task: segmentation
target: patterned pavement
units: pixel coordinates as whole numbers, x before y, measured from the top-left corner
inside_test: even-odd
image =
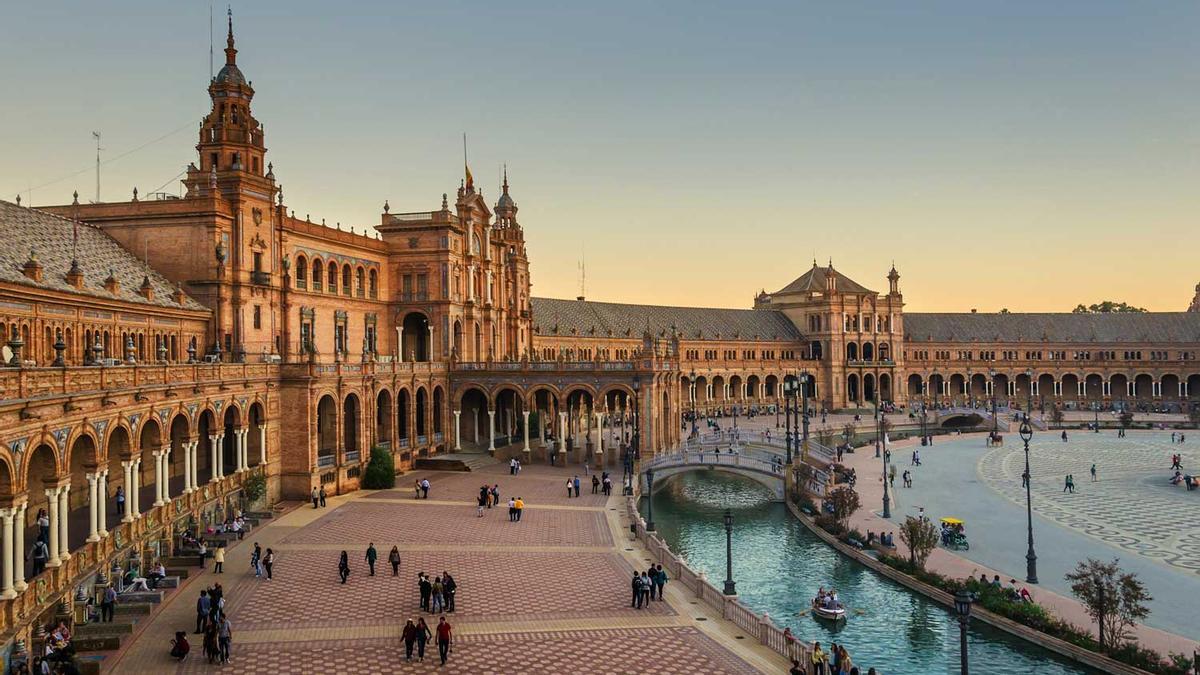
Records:
[[[1171,454],[1183,455],[1184,474],[1200,472],[1200,437],[1182,445],[1170,443],[1170,433],[1132,433],[1121,439],[1110,433],[1094,434],[1071,431],[1065,444],[1048,433],[1030,449],[1030,460],[1035,476],[1032,492],[1036,512],[1041,516],[1129,552],[1158,561],[1187,572],[1200,572],[1200,521],[1195,516],[1200,510],[1200,492],[1169,484]],[[1026,498],[1020,477],[1024,469],[1024,451],[1019,441],[987,452],[979,461],[978,474],[990,488],[1023,507]],[[1065,475],[1074,474],[1075,494],[1063,493]],[[1097,466],[1098,482],[1090,481],[1091,463]]]
[[[575,468],[526,467],[520,476],[509,476],[505,465],[468,473],[419,473],[398,477],[399,486],[410,485],[414,476],[430,476],[430,500],[413,500],[411,491],[400,489],[332,498],[327,509],[300,508],[256,531],[227,555],[226,572],[222,574],[233,631],[233,661],[220,670],[237,673],[364,673],[387,672],[518,673],[609,672],[658,674],[784,672],[783,660],[755,642],[677,585],[668,584],[667,599],[640,610],[629,608],[630,571],[646,563],[647,553],[628,535],[628,522],[617,509],[621,498],[585,495],[568,500],[562,487]],[[195,576],[156,613],[130,644],[103,663],[108,672],[197,672],[210,669],[194,639],[192,657],[181,665],[169,660],[165,647],[174,631],[194,624],[194,603],[200,589],[212,585],[215,575],[207,571]],[[457,611],[446,616],[455,627],[456,645],[446,668],[437,668],[436,646],[430,644],[425,663],[407,663],[398,635],[406,619],[420,616],[416,572],[440,573],[447,569],[458,582]],[[519,493],[529,504],[520,523],[509,523],[504,506],[476,518],[474,498],[483,481],[500,483],[503,497]],[[258,581],[247,570],[253,540],[276,551],[275,579]],[[336,569],[341,549],[349,551],[352,571],[348,584],[340,585]],[[375,577],[368,576],[364,555],[367,541],[374,541],[380,556]],[[402,557],[400,577],[393,578],[385,557],[396,544]],[[438,616],[424,615],[432,628]]]

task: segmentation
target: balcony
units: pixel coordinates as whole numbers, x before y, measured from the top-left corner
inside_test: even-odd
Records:
[[[401,292],[398,299],[402,302],[423,302],[429,300],[429,294],[426,292]]]
[[[332,455],[319,455],[317,459],[317,468],[329,468],[335,465],[336,456]]]
[[[251,283],[256,285],[267,286],[271,286],[271,276],[269,272],[253,271],[250,274]]]
[[[360,451],[356,450],[344,453],[344,463],[349,464],[357,464],[360,460]]]

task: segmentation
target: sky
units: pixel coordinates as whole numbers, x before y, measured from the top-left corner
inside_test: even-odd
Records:
[[[777,291],[818,260],[870,288],[887,291],[886,273],[895,261],[908,311],[1068,311],[1077,304],[1116,300],[1163,311],[1184,310],[1194,294],[1200,159],[1200,2],[1125,2],[705,2],[331,2],[257,0],[232,4],[239,65],[256,90],[253,112],[265,127],[268,156],[293,211],[358,229],[378,223],[385,198],[394,212],[432,210],[463,178],[462,133],[468,134],[469,165],[487,200],[496,200],[499,168],[505,162],[531,258],[534,295],[569,298],[580,294],[580,260],[586,259],[586,297],[597,300],[694,306],[749,307],[758,290]],[[208,105],[210,4],[206,2],[56,0],[7,6],[0,27],[0,196],[40,205],[95,198],[95,129],[102,134],[101,200],[127,200],[132,192],[178,191],[178,175],[195,156],[196,131]],[[216,68],[223,62],[224,4],[216,4]]]

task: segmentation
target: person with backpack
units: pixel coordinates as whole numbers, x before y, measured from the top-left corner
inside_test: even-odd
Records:
[[[45,539],[39,537],[35,542],[31,551],[31,555],[33,570],[33,576],[36,577],[42,573],[45,569],[49,558],[49,551]]]
[[[659,600],[662,600],[663,589],[668,581],[667,573],[660,563],[655,567],[656,575],[656,582],[655,584],[657,592],[657,596]]]
[[[642,605],[642,580],[640,574],[634,571],[631,586],[632,593],[631,608],[636,608],[640,609]]]
[[[187,640],[185,631],[176,631],[174,639],[171,640],[171,645],[170,656],[181,662],[185,660],[190,650],[190,645]]]

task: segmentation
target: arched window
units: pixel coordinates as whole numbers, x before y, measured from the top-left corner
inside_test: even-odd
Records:
[[[343,268],[342,273],[342,293],[348,296],[352,294],[352,273],[350,265],[346,264]]]
[[[324,267],[323,262],[318,258],[314,258],[312,265],[312,290],[317,291],[321,291],[323,288],[323,273]]]
[[[377,276],[376,270],[372,269],[369,273],[369,285],[368,290],[370,298],[374,299],[378,297]]]
[[[335,262],[331,261],[328,263],[327,274],[327,279],[328,291],[332,293],[337,293],[337,282],[338,268]]]
[[[302,254],[296,257],[296,272],[295,276],[297,288],[302,289],[307,288],[308,278],[308,269],[307,260]]]
[[[356,269],[356,293],[358,297],[363,297],[365,293],[365,269],[361,266]]]

